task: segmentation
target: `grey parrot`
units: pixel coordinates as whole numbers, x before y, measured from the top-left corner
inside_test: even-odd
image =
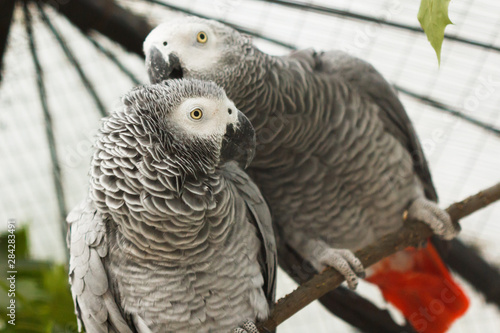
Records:
[[[344,274],[349,285],[354,289],[358,276],[365,270],[351,252],[372,243],[382,236],[401,227],[403,213],[407,209],[410,217],[425,221],[437,234],[449,239],[455,237],[457,233],[448,215],[431,200],[436,197],[425,158],[410,121],[392,88],[372,66],[343,52],[316,53],[312,50],[299,51],[283,57],[267,55],[253,46],[250,38],[218,22],[191,17],[159,25],[149,34],[144,43],[147,70],[152,83],[175,77],[197,78],[214,81],[225,89],[227,94],[248,117],[256,130],[258,149],[249,171],[270,205],[274,220],[282,231],[287,243],[319,270],[331,265]]]
[[[123,97],[121,107],[102,122],[91,164],[89,196],[68,215],[68,243],[70,250],[69,278],[77,316],[88,332],[248,332],[257,332],[253,321],[267,318],[275,295],[276,248],[269,209],[257,187],[240,167],[249,164],[255,152],[255,133],[249,121],[226,96],[225,91],[212,82],[185,79],[167,81],[160,84],[136,88]]]
[[[414,129],[394,90],[370,64],[339,51],[321,52],[310,50],[296,51],[287,56],[270,56],[254,47],[250,38],[219,22],[190,17],[158,25],[147,37],[144,43],[147,70],[151,83],[160,82],[165,79],[185,77],[212,80],[224,88],[237,107],[245,113],[254,126],[257,136],[257,152],[248,172],[259,187],[271,208],[274,222],[284,243],[319,271],[329,265],[344,275],[350,288],[356,288],[359,276],[364,276],[365,271],[353,252],[400,228],[403,222],[403,215],[426,222],[436,235],[448,240],[454,238],[458,232],[447,213],[436,205],[437,197],[427,163]],[[280,265],[287,265],[286,261],[280,255]]]

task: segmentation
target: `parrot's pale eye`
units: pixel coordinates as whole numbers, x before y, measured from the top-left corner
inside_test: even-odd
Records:
[[[190,117],[195,120],[198,120],[202,118],[203,114],[202,110],[199,108],[194,108],[190,113]]]
[[[228,108],[228,112],[231,116],[232,113],[232,109],[230,108]]]
[[[200,43],[206,43],[208,39],[208,37],[206,33],[202,31],[200,31],[197,36],[197,41]]]

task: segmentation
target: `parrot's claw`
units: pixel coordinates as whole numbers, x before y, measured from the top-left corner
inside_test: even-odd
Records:
[[[259,331],[256,325],[251,321],[246,321],[240,326],[232,330],[232,333],[259,333]]]
[[[455,238],[458,234],[460,230],[454,226],[449,215],[434,202],[420,197],[411,204],[408,210],[408,218],[418,220],[426,223],[433,231],[437,235],[447,240]]]
[[[349,250],[343,249],[339,249],[329,248],[324,250],[318,259],[321,265],[330,266],[335,269],[344,276],[349,288],[353,290],[358,286],[359,281],[358,277],[365,278],[365,271],[363,266],[360,260]]]

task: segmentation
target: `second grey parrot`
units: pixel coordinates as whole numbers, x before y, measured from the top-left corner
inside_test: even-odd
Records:
[[[286,241],[318,270],[329,264],[344,274],[349,285],[354,288],[357,282],[357,275],[364,271],[352,252],[372,243],[380,237],[401,227],[403,211],[408,210],[411,217],[426,221],[437,234],[451,240],[457,233],[448,215],[431,200],[436,197],[427,164],[413,128],[401,104],[389,84],[369,64],[341,52],[317,53],[311,50],[300,51],[284,57],[269,56],[255,48],[248,37],[221,23],[191,17],[159,25],[147,37],[144,44],[147,68],[152,82],[178,76],[212,80],[225,88],[228,95],[249,118],[256,129],[258,149],[249,171],[268,201],[274,216],[274,220],[283,231]]]
[[[249,121],[214,83],[195,80],[172,80],[161,84],[136,88],[126,95],[120,109],[102,122],[91,164],[89,197],[67,217],[69,225],[68,240],[70,251],[70,280],[77,316],[87,332],[231,332],[251,332],[256,326],[249,322],[267,318],[275,293],[276,251],[269,210],[257,187],[236,163],[246,165],[252,159],[255,147],[255,133]]]
[[[253,46],[250,38],[221,23],[195,18],[184,18],[179,20],[161,24],[150,33],[144,43],[147,70],[152,83],[174,77],[188,77],[212,80],[225,88],[228,95],[249,118],[256,129],[258,149],[249,171],[270,205],[273,218],[286,244],[313,265],[317,272],[327,266],[332,266],[344,275],[350,288],[356,288],[359,276],[364,276],[364,269],[353,252],[402,227],[404,211],[408,211],[408,217],[426,222],[436,234],[446,239],[453,239],[458,233],[446,212],[436,205],[437,197],[426,161],[414,129],[400,101],[392,88],[370,64],[342,52],[335,51],[318,53],[311,50],[300,51],[281,57],[265,54]]]

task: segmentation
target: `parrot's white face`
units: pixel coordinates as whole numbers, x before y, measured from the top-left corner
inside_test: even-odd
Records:
[[[221,56],[221,48],[223,41],[215,32],[207,21],[183,19],[161,24],[153,30],[147,37],[144,43],[144,52],[146,56],[146,61],[150,61],[151,51],[154,47],[160,51],[164,59],[168,62],[174,54],[180,64],[179,72],[174,71],[170,77],[175,78],[185,77],[190,73],[205,72],[216,66]]]
[[[231,124],[238,128],[238,110],[233,103],[228,99],[221,100],[202,97],[196,98],[190,98],[185,100],[174,110],[170,116],[170,121],[174,123],[182,129],[191,135],[197,136],[201,138],[214,137],[222,137],[226,132],[227,126]]]
[[[214,142],[220,149],[221,155],[221,160],[242,160],[243,166],[248,166],[254,154],[255,148],[255,132],[249,120],[245,117],[243,113],[236,108],[233,102],[224,96],[224,98],[196,97],[188,98],[183,101],[173,110],[168,115],[168,121],[176,126],[180,130],[184,132],[190,137],[195,137],[202,141],[204,140]]]
[[[172,79],[154,85],[137,87],[123,97],[126,112],[138,116],[140,127],[162,146],[161,150],[182,157],[185,162],[190,161],[201,167],[192,169],[205,170],[222,162],[231,161],[241,162],[243,166],[247,166],[253,158],[255,151],[255,132],[249,120],[242,112],[237,109],[232,101],[228,99],[223,89],[213,82],[193,79]],[[201,166],[199,159],[203,159]]]

